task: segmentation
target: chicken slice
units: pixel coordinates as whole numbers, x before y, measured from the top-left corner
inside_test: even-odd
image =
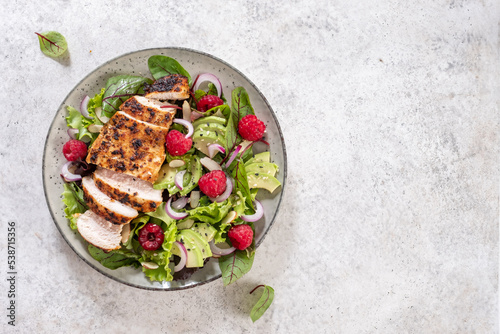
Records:
[[[90,209],[105,219],[116,224],[125,224],[130,222],[134,218],[138,216],[138,212],[137,210],[111,198],[99,190],[91,176],[87,176],[82,179],[82,183],[85,200]]]
[[[90,148],[86,161],[107,169],[137,177],[148,182],[154,183],[158,177],[158,173],[166,157],[165,150],[165,139],[168,129],[164,127],[160,127],[146,122],[141,121],[121,111],[115,113],[108,123],[102,128],[99,135]]]
[[[150,212],[155,211],[162,201],[162,191],[154,189],[152,183],[140,179],[129,175],[102,168],[98,168],[93,174],[94,182],[99,189],[108,196],[141,212]]]
[[[168,76],[163,77],[157,80],[150,85],[145,85],[145,89],[146,97],[155,99],[160,100],[183,100],[189,98],[189,85],[188,78],[182,75],[178,74],[173,74]]]
[[[76,223],[79,233],[86,241],[95,246],[104,250],[109,251],[120,248],[122,225],[113,224],[92,211],[88,209],[85,213],[79,216]]]
[[[133,117],[141,121],[148,122],[158,126],[169,128],[174,118],[176,111],[174,108],[161,108],[167,106],[171,106],[170,104],[151,99],[141,96],[133,96],[120,106],[120,110]]]

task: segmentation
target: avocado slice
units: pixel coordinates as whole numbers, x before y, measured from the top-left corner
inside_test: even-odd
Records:
[[[177,225],[177,229],[180,230],[184,229],[188,229],[192,227],[194,223],[194,220],[188,218],[176,224]]]
[[[213,256],[209,245],[207,241],[198,233],[190,229],[184,229],[186,230],[182,230],[178,233],[184,238],[184,241],[188,240],[193,242],[195,248],[199,250],[200,250],[203,259]]]
[[[201,125],[206,125],[207,127],[213,124],[217,124],[225,126],[226,124],[226,119],[222,117],[214,116],[209,116],[201,118],[200,118],[193,122],[192,124],[195,129]]]
[[[216,229],[208,223],[201,222],[199,223],[195,223],[191,228],[191,229],[199,234],[208,242],[210,242],[214,237],[217,231],[217,229]]]
[[[176,240],[184,245],[187,251],[187,255],[186,266],[187,268],[202,267],[204,263],[204,259],[201,250],[197,247],[192,239],[186,236],[183,232],[189,230],[181,230],[177,236]],[[172,247],[172,254],[180,256],[181,250],[177,250],[177,255],[175,252],[174,247]]]
[[[256,162],[246,165],[245,166],[245,170],[247,174],[256,173],[260,174],[261,173],[268,174],[272,176],[276,176],[275,175],[278,170],[278,166],[276,164],[268,162]]]
[[[215,123],[209,124],[208,127],[206,123],[203,123],[198,126],[199,127],[194,128],[194,132],[209,131],[219,132],[217,133],[220,134],[224,135],[226,131],[226,127],[223,125]]]
[[[169,164],[164,164],[161,168],[159,172],[159,176],[153,186],[154,189],[164,189],[168,188],[169,185],[175,185],[174,180],[175,176],[180,169],[181,168],[173,168],[168,165]]]
[[[269,174],[261,173],[247,173],[247,177],[248,183],[250,189],[257,188],[262,188],[267,190],[272,193],[277,188],[282,184],[273,176]]]
[[[270,162],[270,152],[268,151],[265,152],[257,153],[254,157],[249,159],[245,164],[245,166],[246,166],[253,163],[262,162]]]
[[[203,153],[208,156],[208,146],[215,143],[225,147],[225,139],[223,134],[219,131],[204,130],[202,131],[199,130],[194,132],[193,137],[193,146],[197,149]]]
[[[178,193],[182,196],[186,195],[190,192],[197,186],[198,182],[202,175],[202,167],[199,156],[192,155],[191,159],[189,164],[191,177],[187,184],[186,183],[186,174],[183,183],[183,189]]]

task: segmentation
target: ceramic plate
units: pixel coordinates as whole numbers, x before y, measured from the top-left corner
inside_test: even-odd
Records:
[[[221,277],[217,259],[212,259],[201,269],[185,281],[159,282],[151,282],[140,269],[125,267],[114,270],[107,269],[91,257],[87,250],[87,244],[76,231],[71,230],[65,217],[61,194],[63,190],[63,182],[60,176],[60,169],[66,161],[62,153],[62,146],[69,139],[65,120],[67,105],[77,108],[85,95],[93,96],[100,91],[110,77],[122,74],[138,75],[151,77],[147,64],[148,57],[155,55],[165,55],[175,59],[194,77],[201,72],[210,72],[219,77],[226,97],[230,97],[230,93],[236,86],[243,86],[247,91],[256,114],[267,126],[265,138],[270,146],[259,143],[255,147],[256,152],[267,150],[271,151],[271,160],[281,167],[277,176],[282,184],[281,189],[277,189],[273,195],[264,190],[259,191],[259,197],[265,209],[264,217],[255,224],[256,246],[260,245],[276,217],[283,194],[287,169],[284,139],[276,117],[270,105],[254,84],[239,71],[225,62],[208,54],[188,49],[178,48],[158,48],[132,52],[111,60],[96,69],[88,75],[71,90],[57,111],[49,130],[46,141],[43,160],[43,180],[46,199],[55,224],[72,249],[90,266],[106,276],[120,282],[134,287],[152,290],[176,290],[190,288],[212,281]]]

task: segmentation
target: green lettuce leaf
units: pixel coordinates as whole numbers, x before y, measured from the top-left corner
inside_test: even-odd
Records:
[[[265,285],[261,286],[259,286],[250,292],[251,294],[256,289],[259,287],[264,287],[264,289],[261,296],[257,302],[254,306],[251,311],[250,316],[253,322],[257,320],[262,316],[272,303],[274,298],[274,290],[272,287]]]
[[[105,90],[105,88],[102,88],[100,93],[97,94],[92,98],[89,101],[87,109],[89,113],[89,114],[93,119],[93,123],[98,125],[102,125],[103,124],[98,118],[96,114],[95,109],[99,107],[102,107],[102,101]]]
[[[166,202],[162,202],[154,212],[149,212],[145,214],[149,216],[156,218],[160,220],[165,223],[165,226],[169,226],[173,223],[175,225],[177,221],[173,219],[166,213],[165,208]]]
[[[67,125],[71,128],[78,129],[78,132],[75,137],[79,140],[85,141],[86,137],[92,143],[97,137],[99,133],[92,133],[88,131],[88,126],[94,123],[93,121],[86,118],[76,109],[70,106],[67,106],[68,114],[66,121]]]
[[[77,217],[73,216],[75,214],[80,214],[85,212],[88,208],[85,203],[83,196],[83,190],[78,187],[74,182],[69,183],[63,183],[64,190],[62,194],[62,201],[66,206],[64,210],[66,217],[70,222],[70,228],[76,231],[77,227],[76,222]]]
[[[249,254],[245,251],[238,250],[230,254],[219,258],[219,266],[222,273],[223,285],[226,286],[234,282],[248,272],[249,272],[253,264],[254,258],[254,254],[253,252]]]
[[[227,215],[232,206],[232,202],[228,199],[221,203],[213,202],[209,204],[205,204],[204,198],[208,199],[205,195],[200,199],[199,206],[195,208],[190,210],[186,210],[190,218],[196,221],[200,221],[212,224],[218,223],[220,221]]]
[[[101,263],[105,267],[113,270],[125,266],[132,266],[137,267],[140,265],[139,260],[140,256],[126,249],[113,250],[109,252],[106,252],[90,244],[89,244],[88,248],[89,252],[93,258]]]

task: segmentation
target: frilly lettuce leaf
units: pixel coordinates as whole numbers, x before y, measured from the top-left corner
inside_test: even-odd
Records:
[[[88,141],[93,142],[97,137],[99,133],[92,133],[88,131],[88,126],[94,123],[88,119],[87,119],[76,109],[70,106],[67,106],[68,114],[66,118],[67,125],[71,128],[78,129],[78,133],[76,135],[76,139],[84,141],[86,137]]]
[[[228,213],[232,206],[232,202],[228,199],[221,203],[215,202],[209,204],[205,204],[207,199],[204,195],[200,200],[199,206],[195,208],[190,210],[186,210],[190,218],[196,221],[200,221],[205,222],[210,224],[214,224],[222,220]]]
[[[95,109],[99,107],[102,107],[102,103],[103,95],[105,91],[105,88],[102,88],[100,93],[97,94],[92,98],[89,101],[87,109],[88,111],[90,116],[93,117],[93,123],[98,125],[102,125],[103,123],[98,119],[96,114]]]
[[[147,277],[148,277],[153,281],[171,281],[173,278],[169,266],[170,258],[172,255],[171,249],[173,244],[176,240],[177,231],[177,227],[175,223],[171,223],[167,228],[164,233],[164,241],[162,245],[161,249],[154,251],[143,251],[143,255],[140,262],[155,262],[160,266],[156,269],[147,269],[143,267],[143,271]]]
[[[70,229],[77,230],[76,219],[78,218],[72,215],[80,213],[78,214],[84,213],[87,209],[83,196],[83,191],[73,182],[69,183],[63,183],[64,190],[62,194],[62,200],[66,207],[65,207],[64,211],[66,215],[70,222]]]

